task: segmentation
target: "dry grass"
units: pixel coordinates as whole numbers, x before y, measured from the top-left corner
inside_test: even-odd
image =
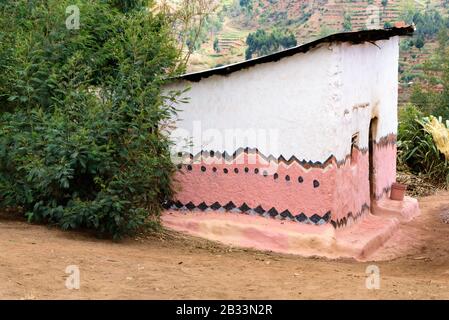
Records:
[[[398,167],[397,176],[397,182],[407,185],[407,195],[414,197],[423,197],[435,194],[439,190],[444,190],[448,188],[444,185],[439,184],[432,181],[429,178],[413,174],[407,170],[402,169]]]

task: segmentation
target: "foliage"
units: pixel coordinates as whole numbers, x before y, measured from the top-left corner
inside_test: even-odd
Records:
[[[423,12],[425,13],[420,12],[416,12],[413,17],[413,22],[416,26],[416,32],[417,36],[426,37],[428,38],[437,35],[440,30],[448,25],[447,19],[442,16],[438,11],[434,10],[427,10]]]
[[[178,41],[178,50],[182,58],[178,60],[178,64],[182,69],[187,63],[191,54],[201,46],[207,40],[209,32],[215,32],[221,29],[224,17],[220,12],[216,15],[211,14],[218,8],[218,0],[178,0],[174,2],[170,0],[153,0],[158,3],[153,8],[163,14],[167,19],[171,25],[172,32],[174,32]]]
[[[271,33],[267,33],[265,30],[259,29],[254,33],[250,33],[247,38],[246,43],[248,46],[245,53],[246,59],[251,59],[254,54],[260,56],[270,54],[279,51],[283,49],[292,47],[297,45],[297,41],[295,37],[292,33],[283,32],[276,29]]]
[[[425,43],[424,37],[421,35],[419,35],[416,40],[415,43],[415,47],[419,49],[423,48]]]
[[[214,51],[218,53],[219,51],[220,53],[220,49],[219,42],[218,38],[215,38],[213,43],[213,47]]]
[[[417,10],[413,3],[408,3],[403,9],[402,7],[400,18],[408,24],[414,23],[416,25],[415,38],[419,36],[426,38],[431,38],[437,35],[440,30],[445,27],[449,26],[449,20],[442,16],[440,12],[434,9],[427,9],[423,11]]]
[[[188,49],[192,52],[199,49],[201,45],[209,40],[210,33],[216,33],[221,30],[223,25],[223,21],[221,20],[220,16],[216,15],[208,15],[204,20],[199,29],[193,28],[187,31],[186,42]]]
[[[125,13],[125,12],[129,12],[136,9],[140,9],[144,7],[147,5],[147,1],[143,0],[114,0],[110,1],[112,6],[116,7],[116,8]]]
[[[239,3],[241,7],[247,9],[245,10],[251,11],[253,7],[253,3],[252,0],[239,0]]]
[[[393,26],[393,24],[391,22],[387,21],[385,22],[384,23],[384,28],[387,29],[394,27]]]
[[[423,116],[423,113],[415,106],[409,104],[400,110],[399,117],[398,140],[398,162],[404,164],[410,168],[412,172],[422,174],[433,180],[436,183],[449,183],[449,164],[442,153],[438,149],[431,134],[425,128],[426,124],[429,123],[429,118]]]
[[[141,8],[136,1],[42,0],[33,1],[19,0],[0,3],[0,206],[21,207],[30,221],[42,221],[56,224],[65,229],[85,227],[116,237],[133,232],[147,223],[149,215],[157,217],[163,200],[172,195],[171,177],[174,170],[169,153],[170,142],[162,132],[163,124],[177,111],[161,96],[161,88],[168,74],[173,72],[179,55],[166,18],[163,14],[153,14]],[[68,30],[65,25],[65,8],[74,3],[80,8],[81,25],[79,30]]]
[[[345,31],[351,31],[352,29],[351,15],[349,13],[345,12],[344,14],[343,29]]]
[[[430,59],[424,63],[423,68],[425,74],[423,83],[415,85],[411,97],[411,102],[428,114],[436,116],[441,116],[446,119],[449,119],[449,58],[448,33],[447,29],[442,29],[438,37],[439,41],[439,45]],[[434,90],[438,85],[441,90]]]
[[[431,134],[436,145],[438,149],[444,156],[446,160],[449,160],[449,123],[448,119],[444,124],[441,117],[437,118],[433,116],[429,116],[424,126],[425,131]]]

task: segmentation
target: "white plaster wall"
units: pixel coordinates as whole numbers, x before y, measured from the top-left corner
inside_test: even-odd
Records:
[[[324,44],[305,53],[284,58],[276,62],[266,63],[232,73],[226,76],[213,76],[197,82],[179,81],[168,86],[167,89],[181,89],[190,84],[191,89],[187,94],[190,98],[190,103],[177,106],[181,109],[177,123],[178,130],[172,132],[172,138],[192,136],[191,145],[187,146],[185,139],[178,139],[176,151],[183,150],[195,154],[203,150],[209,150],[232,153],[240,147],[256,147],[266,155],[289,157],[293,155],[302,160],[323,162],[333,154],[340,161],[350,152],[351,137],[354,132],[360,131],[360,147],[368,147],[368,131],[369,121],[373,113],[378,113],[379,119],[378,138],[396,131],[398,37],[388,40],[376,42],[377,46],[370,43],[355,45],[344,43]],[[353,110],[353,106],[367,102],[369,106],[362,109]]]
[[[354,46],[347,43],[341,44],[342,84],[342,98],[341,102],[345,115],[340,123],[345,138],[341,141],[345,147],[345,153],[349,153],[351,137],[356,132],[360,132],[360,140],[359,147],[368,148],[370,118],[377,116],[378,119],[376,141],[392,133],[396,134],[397,130],[398,71],[399,47],[399,37],[394,37],[388,40],[378,41],[374,44],[366,43]],[[364,103],[368,103],[368,107],[353,107]]]
[[[277,62],[265,63],[224,76],[213,76],[197,82],[179,82],[169,87],[171,89],[192,85],[191,89],[187,94],[191,98],[190,103],[180,106],[183,110],[179,115],[178,126],[190,132],[197,138],[198,127],[201,126],[201,132],[206,133],[202,138],[202,146],[194,139],[191,153],[195,154],[202,149],[233,153],[238,147],[256,147],[265,155],[290,157],[294,155],[302,159],[317,161],[324,161],[335,152],[334,145],[329,138],[338,134],[338,123],[335,118],[337,114],[329,109],[329,97],[328,82],[334,55],[327,44],[306,53],[284,58]],[[210,135],[214,130],[224,134],[240,131],[248,136],[255,132],[256,138],[234,142],[232,138],[210,140]]]

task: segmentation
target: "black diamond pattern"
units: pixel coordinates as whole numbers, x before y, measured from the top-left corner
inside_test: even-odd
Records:
[[[323,215],[322,219],[326,222],[328,222],[331,216],[331,212],[329,211],[324,215]]]
[[[300,214],[295,216],[296,220],[300,222],[303,222],[307,220],[308,219],[306,215],[304,213],[300,213]]]
[[[271,208],[268,212],[271,217],[276,217],[278,215],[278,211],[273,207],[274,208]]]
[[[183,206],[183,205],[179,200],[175,202],[174,205],[178,208],[182,208]]]
[[[203,202],[199,204],[198,207],[201,211],[203,211],[207,209],[208,207],[205,202]]]
[[[192,202],[190,202],[185,205],[187,209],[192,210],[196,207]]]
[[[288,219],[295,220],[302,223],[309,221],[315,224],[322,223],[322,219],[325,223],[329,222],[336,228],[347,225],[348,217],[345,217],[335,221],[331,220],[331,211],[327,211],[323,216],[314,213],[310,218],[302,212],[295,216],[288,210],[285,210],[280,213],[273,207],[267,211],[260,206],[255,207],[253,210],[260,215],[262,215],[266,212],[272,217],[274,218],[279,215],[284,219]],[[218,210],[222,208],[228,211],[238,208],[243,213],[253,209],[244,203],[239,208],[231,201],[224,206],[222,206],[218,201],[209,206],[204,201],[197,206],[192,202],[187,203],[186,205],[182,204],[179,200],[175,202],[168,200],[162,203],[163,208],[168,209],[174,206],[179,209],[185,207],[189,210],[200,209],[198,210],[204,211],[209,208],[213,210]],[[364,208],[362,206],[362,211],[358,212],[355,217],[356,218],[361,215]],[[347,215],[349,216],[353,216],[351,212]]]
[[[244,203],[238,208],[243,212],[245,212],[250,210],[251,208],[245,203]]]
[[[210,206],[211,209],[216,210],[220,209],[222,207],[220,203],[216,202],[214,203]]]
[[[281,217],[286,218],[294,219],[292,218],[294,218],[292,214],[291,214],[289,210],[286,210],[280,213]]]
[[[309,218],[314,224],[315,222],[315,224],[319,222],[321,218],[319,215],[315,214],[314,214]]]
[[[266,212],[265,211],[260,205],[254,209],[255,212],[261,215]]]
[[[232,210],[232,209],[236,208],[236,206],[231,200],[229,203],[224,206],[224,208],[228,211]]]

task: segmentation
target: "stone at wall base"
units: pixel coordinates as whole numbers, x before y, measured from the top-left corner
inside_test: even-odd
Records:
[[[333,259],[338,258],[352,258],[362,261],[368,260],[370,255],[385,243],[399,227],[399,219],[375,216],[369,213],[364,216],[351,226],[340,229],[335,229],[329,224],[319,226],[303,224],[290,221],[284,221],[235,213],[197,212],[182,212],[168,210],[163,213],[162,220],[165,227],[192,235],[238,247],[243,247],[289,254],[295,254],[303,256],[320,256]]]

